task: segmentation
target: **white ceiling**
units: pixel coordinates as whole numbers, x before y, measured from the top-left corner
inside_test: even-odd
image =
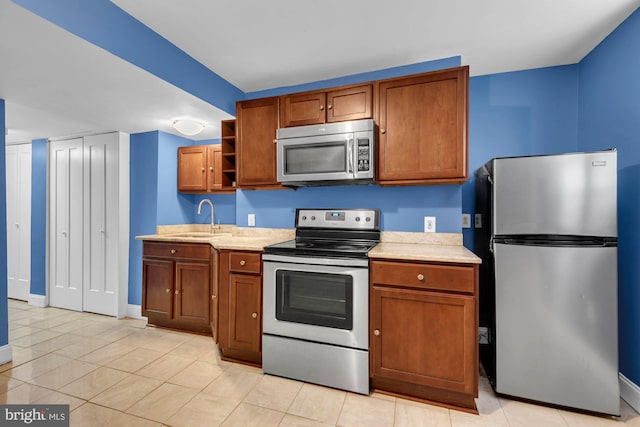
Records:
[[[578,62],[640,5],[640,0],[484,0],[348,0],[325,0],[318,2],[307,0],[112,0],[120,7],[182,49],[213,71],[246,92],[310,82],[452,56],[462,56],[462,64],[469,64],[472,76],[574,63]],[[169,125],[173,118],[188,117],[204,121],[208,125],[197,140],[219,137],[218,120],[229,118],[226,113],[34,15],[7,0],[0,0],[0,97],[6,100],[7,141],[11,142],[105,130],[121,130],[129,133],[157,130],[175,133]]]

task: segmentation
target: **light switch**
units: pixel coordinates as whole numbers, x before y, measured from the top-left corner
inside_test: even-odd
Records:
[[[255,214],[248,214],[248,226],[250,227],[254,227],[255,225]]]

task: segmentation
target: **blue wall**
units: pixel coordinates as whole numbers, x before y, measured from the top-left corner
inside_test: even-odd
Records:
[[[129,304],[141,304],[142,276],[142,242],[135,239],[137,235],[156,234],[156,221],[158,202],[158,131],[144,133],[130,135],[130,231],[129,254],[129,275],[128,298]]]
[[[47,172],[46,166],[47,152],[47,142],[45,138],[32,141],[32,166],[31,215],[31,246],[30,293],[44,296],[46,293],[46,216]]]
[[[6,164],[5,125],[5,103],[3,99],[0,99],[0,193],[0,346],[8,345],[8,310],[7,287],[7,236],[6,213]]]
[[[618,148],[618,215],[619,249],[620,371],[630,380],[640,385],[640,147],[640,41],[640,8],[612,33],[579,64],[580,81],[579,86],[579,148],[586,151],[614,147]]]
[[[577,150],[578,88],[578,65],[569,65],[474,77],[470,79],[469,138],[469,171],[471,178],[469,182],[463,185],[462,196],[462,212],[473,213],[475,209],[474,184],[473,172],[493,157],[502,157],[541,154],[553,154]],[[473,250],[473,228],[463,230],[465,246]]]

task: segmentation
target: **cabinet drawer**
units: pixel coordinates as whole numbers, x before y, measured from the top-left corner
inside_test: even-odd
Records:
[[[474,293],[475,277],[474,268],[470,267],[432,264],[390,262],[380,261],[371,261],[371,284],[380,284],[419,288],[434,290],[471,293]]]
[[[176,259],[194,259],[209,260],[211,255],[210,244],[204,244],[179,243],[165,242],[149,242],[145,241],[143,245],[143,256],[160,257],[164,257]]]
[[[230,263],[229,265],[230,271],[236,272],[247,273],[252,273],[259,274],[261,271],[261,253],[251,252],[231,252],[230,255]]]

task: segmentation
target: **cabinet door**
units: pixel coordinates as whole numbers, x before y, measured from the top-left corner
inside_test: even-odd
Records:
[[[218,343],[219,341],[218,335],[219,323],[219,312],[218,308],[219,300],[219,276],[218,272],[219,258],[219,252],[211,246],[211,294],[210,315],[211,329],[214,342]]]
[[[143,258],[143,279],[142,312],[143,316],[150,316],[167,319],[173,319],[174,283],[174,261],[161,259]]]
[[[175,266],[176,270],[176,284],[175,288],[176,300],[176,304],[175,317],[178,322],[193,323],[198,323],[208,326],[210,322],[210,263],[200,262],[176,262]]]
[[[477,372],[477,359],[474,298],[470,296],[457,296],[405,289],[394,289],[381,286],[373,286],[371,298],[371,375],[376,376],[470,394],[474,393],[475,379]]]
[[[327,104],[326,109],[327,113],[326,122],[334,122],[372,118],[372,108],[373,104],[372,93],[372,84],[359,86],[327,92]]]
[[[189,146],[178,148],[178,191],[192,192],[193,191],[207,191],[207,178],[206,169],[207,165],[206,146]]]
[[[326,92],[306,92],[304,93],[294,94],[282,96],[280,102],[281,127],[287,127],[325,123],[326,113],[325,115]]]
[[[464,182],[467,178],[467,126],[468,66],[455,69],[424,74],[419,76],[378,82],[378,120],[379,130],[378,153],[378,180],[380,184],[403,184]]]
[[[278,126],[278,101],[276,97],[241,102],[237,103],[237,137],[236,148],[237,152],[236,165],[239,186],[246,186],[277,185],[276,164],[276,130]]]
[[[233,349],[257,352],[261,352],[261,327],[262,323],[261,314],[261,277],[241,274],[231,274],[229,284],[229,347]]]
[[[222,153],[220,144],[207,146],[207,191],[211,191],[220,190],[222,187]]]

